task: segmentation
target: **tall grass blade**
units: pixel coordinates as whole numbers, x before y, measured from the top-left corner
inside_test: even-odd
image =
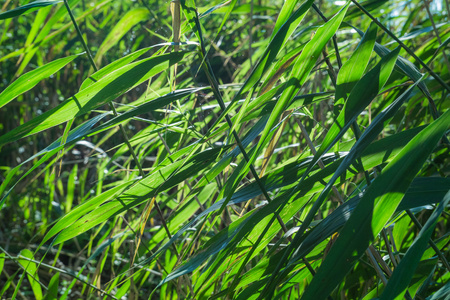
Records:
[[[113,100],[137,85],[143,82],[184,58],[189,52],[176,52],[146,59],[127,65],[109,74],[90,86],[84,89],[58,106],[44,113],[0,137],[0,145],[15,141],[26,136],[34,134],[65,122],[75,117],[88,113],[92,110]]]
[[[123,36],[137,24],[149,18],[150,14],[146,8],[137,8],[127,12],[117,23],[111,30],[106,37],[100,46],[96,54],[94,59],[97,65],[101,65],[101,61],[104,54],[120,41]]]
[[[24,5],[8,11],[0,13],[0,20],[11,18],[27,13],[28,13],[37,9],[51,5],[54,5],[63,2],[62,0],[50,1],[52,0],[38,0],[25,5]]]
[[[448,192],[442,201],[434,211],[422,229],[412,245],[408,249],[405,255],[402,259],[400,263],[395,269],[387,284],[385,289],[379,300],[396,299],[403,299],[404,295],[422,256],[426,248],[440,216],[446,207],[450,200],[450,192]]]
[[[405,147],[384,169],[382,174],[374,180],[365,193],[355,211],[347,222],[333,247],[304,294],[303,299],[326,298],[336,286],[352,268],[391,217],[413,179],[448,127],[447,121],[450,116],[450,109],[441,117],[432,123],[408,143]]]
[[[13,100],[20,95],[28,91],[34,87],[42,80],[48,77],[57,72],[62,68],[71,62],[81,54],[76,54],[78,55],[74,55],[56,60],[42,66],[21,76],[13,82],[4,90],[0,94],[0,108],[8,103]]]

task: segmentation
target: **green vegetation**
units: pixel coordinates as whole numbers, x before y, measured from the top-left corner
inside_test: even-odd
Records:
[[[368,0],[363,2],[297,0],[161,1],[61,0],[15,1],[5,0],[0,13],[0,299],[226,299],[446,299],[450,293],[450,216],[447,209],[450,201],[450,122],[449,1]]]

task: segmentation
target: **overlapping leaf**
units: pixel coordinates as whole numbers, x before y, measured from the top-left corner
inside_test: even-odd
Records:
[[[74,118],[90,112],[92,110],[113,100],[127,91],[183,59],[188,52],[176,52],[146,59],[127,65],[107,75],[100,80],[81,91],[58,106],[40,115],[0,137],[0,145],[17,140],[28,135],[34,134],[60,124]]]
[[[57,4],[63,2],[63,0],[57,0],[53,1],[49,0],[38,0],[27,4],[5,12],[0,13],[0,20],[11,18],[27,13],[31,10],[39,9],[39,8]]]
[[[444,115],[432,123],[408,143],[402,150],[384,169],[382,174],[373,181],[372,185],[368,188],[354,212],[342,230],[336,242],[303,296],[303,299],[314,299],[327,297],[336,286],[350,270],[392,216],[407,189],[424,162],[444,133],[448,128],[448,119],[450,115],[450,109]]]
[[[8,103],[13,100],[20,95],[26,92],[38,84],[42,80],[50,76],[58,71],[80,55],[73,55],[65,58],[58,59],[36,69],[25,74],[21,76],[13,82],[4,90],[0,94],[0,108]]]

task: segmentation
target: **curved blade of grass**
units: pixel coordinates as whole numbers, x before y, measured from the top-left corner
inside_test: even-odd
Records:
[[[317,30],[313,38],[305,46],[300,56],[296,61],[292,71],[289,77],[287,85],[280,98],[277,102],[269,118],[268,122],[259,142],[259,148],[267,137],[275,124],[277,123],[287,104],[300,89],[305,82],[309,74],[326,44],[339,28],[342,21],[349,6],[348,2],[335,16]],[[254,157],[250,160],[253,161]]]
[[[1,253],[0,254],[0,272],[4,271],[3,270],[4,265],[5,261],[6,254],[3,252]]]
[[[148,176],[142,179],[119,196],[111,201],[104,203],[100,206],[96,205],[89,205],[83,212],[82,218],[67,226],[67,219],[62,222],[58,222],[44,240],[48,240],[54,233],[62,230],[54,240],[54,245],[58,244],[76,236],[88,230],[112,217],[146,201],[147,199],[155,196],[159,193],[197,174],[211,163],[220,152],[223,151],[223,148],[217,148],[206,150],[193,156],[186,162],[180,160],[154,171]],[[102,202],[106,199],[103,197]],[[117,190],[112,193],[117,193]],[[181,165],[182,167],[178,170]]]
[[[98,66],[101,64],[101,60],[104,54],[112,47],[132,28],[137,24],[149,18],[150,14],[146,8],[136,8],[127,12],[117,23],[111,30],[105,39],[100,46],[95,56],[94,60]]]
[[[450,109],[444,114],[413,138],[391,162],[384,168],[383,173],[374,180],[365,193],[355,211],[347,222],[333,247],[307,289],[302,299],[321,299],[327,297],[351,269],[356,262],[362,255],[394,213],[410,184],[435,146],[449,126]]]
[[[174,271],[168,278],[164,279],[164,283],[174,279],[195,269],[199,266],[212,255],[228,246],[232,240],[231,235],[235,236],[238,232],[232,231],[237,228],[241,228],[245,231],[251,230],[253,226],[249,226],[239,225],[239,227],[228,227],[224,230],[227,234],[215,235],[214,237],[202,251],[193,256],[193,259],[188,261]],[[417,132],[417,130],[409,132],[402,132],[396,136],[387,138],[374,143],[367,148],[362,160],[368,168],[378,165],[387,159],[386,155],[391,157],[398,153],[398,149],[404,146]],[[295,183],[297,178],[303,173],[305,168],[313,158],[309,157],[281,168],[272,174],[268,174],[261,178],[268,191]],[[333,162],[329,161],[330,165],[325,168],[304,181],[302,187],[301,196],[308,196],[322,189],[321,180],[328,181],[331,176],[342,162],[342,158]],[[232,197],[232,200],[226,205],[235,205],[256,197],[262,193],[254,182],[235,193]],[[173,238],[178,237],[188,229],[192,227],[206,215],[211,212],[218,210],[226,199],[222,199],[200,214],[176,233]],[[296,203],[286,207],[280,215],[294,214],[304,205],[294,201]],[[260,217],[254,217],[262,219],[271,214],[269,210],[262,212],[256,212]],[[258,236],[246,237],[250,242],[254,242]],[[270,234],[276,234],[280,228],[274,228]],[[329,158],[325,158],[324,163],[328,163],[328,159],[334,160],[336,158],[331,156]],[[280,202],[276,199],[285,199],[281,196],[274,200],[274,202]],[[290,190],[284,192],[289,195]],[[265,214],[261,217],[259,214]]]
[[[331,148],[344,134],[353,122],[370,102],[377,96],[388,79],[394,67],[400,48],[396,48],[396,49],[384,57],[382,59],[375,67],[362,77],[355,86],[349,96],[348,99],[336,120],[332,125],[320,147],[314,157],[311,167],[319,160],[321,156]],[[304,174],[307,175],[308,171]]]
[[[132,62],[148,51],[151,47],[141,49],[123,57],[107,65],[85,79],[82,83],[79,89],[80,91],[98,81],[105,76],[110,73]]]
[[[295,5],[299,2],[296,0],[288,0],[284,2],[282,7],[278,15],[271,37],[271,40],[277,34],[279,30],[289,19],[291,15],[295,8]]]
[[[32,289],[35,299],[39,300],[42,299],[43,295],[41,286],[39,280],[38,272],[38,267],[36,263],[32,261],[33,257],[33,253],[29,250],[27,249],[23,249],[20,253],[18,260],[18,261],[23,267],[26,273]],[[23,259],[25,258],[29,258],[27,259]]]
[[[50,281],[48,286],[48,290],[44,297],[44,300],[58,299],[59,283],[59,277],[60,273],[58,272],[53,275]]]
[[[214,40],[216,40],[217,39],[225,24],[234,8],[236,4],[237,0],[232,0],[229,4],[226,12],[222,19],[222,21],[216,33]],[[216,6],[212,8],[213,10]],[[202,17],[201,15],[200,17]]]
[[[33,47],[32,44],[39,32],[42,26],[47,18],[50,14],[52,7],[47,5],[46,7],[39,9],[34,19],[30,29],[27,36],[24,46],[26,48],[25,52],[25,56],[19,60],[20,64],[15,73],[13,77],[18,77],[22,75],[23,71],[26,67],[30,61],[30,60],[38,50],[38,47]]]
[[[328,195],[337,179],[348,169],[370,144],[374,140],[376,139],[384,127],[384,123],[394,116],[402,105],[409,97],[411,92],[416,84],[412,85],[405,92],[388,107],[377,116],[355,144],[334,173],[331,179],[327,181],[327,183],[305,218],[304,219],[296,236],[289,247],[290,251],[297,248],[294,253],[292,258],[289,263],[289,264],[293,263],[300,258],[298,253],[299,249],[298,247],[304,233],[311,223],[314,217]]]
[[[153,76],[165,70],[174,64],[182,60],[189,52],[181,52],[172,53],[146,59],[127,65],[109,74],[90,86],[81,91],[61,104],[0,137],[0,145],[2,145],[39,132],[60,124],[74,118],[88,113],[92,110],[113,100],[119,96]]]
[[[361,79],[368,64],[373,50],[377,33],[377,26],[372,22],[352,55],[343,65],[339,71],[336,84],[335,103],[334,105],[344,104],[345,101],[357,82]]]
[[[18,78],[3,90],[0,94],[0,108],[35,86],[42,80],[50,76],[58,71],[76,58],[77,57],[85,53],[74,55],[58,59],[36,69],[24,74]]]
[[[415,82],[420,80],[423,75],[415,65],[408,60],[399,55],[396,64],[396,69],[407,76]],[[386,47],[377,43],[375,43],[374,49],[377,54],[381,57],[388,55],[391,51]],[[432,97],[424,81],[423,81],[418,84],[422,92],[430,97]],[[362,37],[364,33],[356,27],[349,25],[359,33]]]
[[[386,286],[382,295],[381,295],[380,300],[396,299],[403,299],[405,293],[423,254],[428,245],[428,242],[436,226],[440,216],[446,207],[450,200],[450,192],[448,192],[442,201],[434,211],[426,223],[413,243],[408,249],[405,255],[395,269]]]
[[[448,300],[448,296],[450,293],[450,281],[449,281],[441,288],[435,293],[430,297],[427,298],[427,300]]]
[[[48,0],[38,0],[22,6],[16,8],[2,13],[0,13],[0,20],[11,18],[30,12],[29,10],[33,11],[42,7],[46,7],[46,6],[58,4],[59,3],[64,1],[60,0],[52,1]]]

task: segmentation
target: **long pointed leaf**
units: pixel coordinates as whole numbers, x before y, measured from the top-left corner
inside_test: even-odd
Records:
[[[442,116],[432,123],[408,143],[405,147],[385,168],[380,176],[376,178],[364,194],[359,204],[343,229],[339,237],[306,291],[302,299],[314,299],[327,297],[336,286],[351,269],[388,221],[396,209],[414,177],[445,132],[449,128],[448,119],[450,115],[450,109]]]
[[[71,56],[58,59],[36,69],[24,74],[17,79],[13,82],[4,90],[0,94],[0,108],[35,86],[42,80],[50,76],[58,71],[76,58],[81,54]]]
[[[423,254],[426,249],[429,240],[432,234],[440,216],[446,207],[450,200],[450,190],[444,198],[444,199],[435,210],[422,229],[413,244],[409,248],[405,255],[395,269],[386,286],[380,300],[397,299],[403,299],[403,297]]]
[[[65,122],[75,117],[83,115],[98,107],[111,101],[141,83],[179,61],[183,59],[188,52],[176,52],[146,59],[127,65],[107,75],[100,80],[81,91],[58,106],[44,113],[0,137],[0,145],[8,143],[29,135],[34,134]]]

